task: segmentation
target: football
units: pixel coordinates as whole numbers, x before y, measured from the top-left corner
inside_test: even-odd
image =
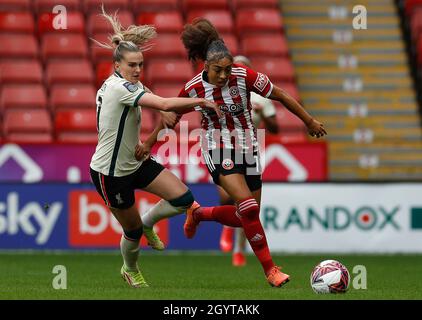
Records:
[[[317,265],[313,270],[310,277],[310,281],[312,289],[317,293],[345,293],[348,288],[350,280],[350,276],[349,272],[345,266],[339,262],[335,260],[324,260]]]

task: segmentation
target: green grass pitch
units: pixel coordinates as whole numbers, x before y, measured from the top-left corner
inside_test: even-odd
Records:
[[[171,253],[142,252],[138,262],[150,288],[132,289],[121,279],[119,272],[122,262],[118,251],[89,253],[85,252],[56,253],[52,252],[39,253],[31,252],[23,253],[0,252],[0,299],[152,299],[156,300],[167,299],[174,300],[245,299],[249,300],[300,299],[328,299],[332,300],[355,299],[422,299],[422,255],[274,255],[275,261],[283,266],[283,271],[291,275],[291,281],[282,288],[273,288],[268,285],[254,256],[248,255],[248,265],[241,268],[231,267],[231,258],[229,254],[183,252]],[[310,273],[315,263],[329,258],[338,260],[347,266],[351,274],[351,285],[348,292],[344,294],[317,295],[310,289],[309,278]],[[352,272],[355,265],[365,265],[367,272],[367,290],[357,290],[352,287],[354,276]],[[54,265],[62,265],[66,267],[67,275],[67,290],[55,290],[52,285],[53,279],[57,274],[52,273]]]

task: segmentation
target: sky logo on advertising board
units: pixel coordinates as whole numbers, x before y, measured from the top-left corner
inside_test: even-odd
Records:
[[[109,247],[118,248],[119,246],[122,229],[120,225],[106,206],[101,198],[96,191],[84,190],[74,191],[69,193],[69,244],[73,247]],[[161,199],[157,196],[144,192],[135,192],[135,203],[142,214]],[[168,220],[162,220],[154,226],[155,229],[163,242],[167,245],[168,239]],[[141,242],[141,246],[147,247],[144,236]]]
[[[24,233],[25,235],[34,236],[37,245],[45,245],[48,241],[63,207],[62,203],[58,202],[54,202],[44,208],[37,202],[27,202],[24,206],[20,208],[19,199],[19,194],[16,192],[9,192],[6,197],[6,202],[0,202],[0,234],[16,235],[20,232]]]
[[[275,207],[268,206],[264,208],[263,222],[266,229],[271,228],[278,230],[288,230],[291,228],[298,228],[301,230],[311,230],[316,227],[321,227],[326,230],[342,231],[350,228],[354,226],[363,231],[376,230],[382,230],[388,226],[396,230],[400,230],[400,226],[394,219],[401,206],[397,206],[390,208],[386,208],[382,206],[364,206],[353,209],[342,206],[327,207],[322,210],[317,210],[311,207],[302,210],[296,207],[291,207],[286,214],[278,211]]]

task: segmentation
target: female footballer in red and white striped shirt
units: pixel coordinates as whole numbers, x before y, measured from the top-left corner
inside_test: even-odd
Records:
[[[181,37],[184,45],[188,52],[189,60],[196,61],[205,61],[204,70],[189,81],[181,91],[179,96],[204,98],[216,102],[220,107],[224,117],[219,118],[214,111],[201,108],[194,108],[202,113],[202,127],[205,133],[201,140],[201,146],[203,157],[214,182],[223,188],[236,203],[236,207],[230,206],[214,208],[204,208],[195,203],[188,212],[184,230],[187,237],[192,238],[200,221],[216,221],[228,226],[242,227],[251,246],[262,266],[268,281],[273,286],[280,287],[289,280],[289,275],[282,273],[279,267],[275,265],[270,254],[264,230],[259,219],[262,182],[259,162],[257,134],[251,116],[250,92],[254,92],[264,97],[279,101],[304,122],[312,136],[321,137],[327,134],[322,124],[316,120],[295,100],[284,91],[271,83],[268,77],[245,66],[233,64],[233,58],[215,28],[208,20],[200,18],[185,26]]]

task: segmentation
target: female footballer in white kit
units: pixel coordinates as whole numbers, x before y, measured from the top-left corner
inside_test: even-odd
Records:
[[[149,156],[150,147],[155,143],[158,133],[164,126],[158,126],[144,144],[138,140],[141,124],[141,107],[164,111],[182,111],[199,105],[206,108],[210,108],[221,114],[216,104],[201,98],[162,98],[151,93],[139,80],[144,61],[142,51],[146,48],[144,44],[157,35],[153,26],[131,26],[124,31],[116,17],[108,16],[103,9],[103,14],[113,26],[114,34],[110,39],[111,45],[96,42],[104,47],[112,49],[115,72],[107,79],[97,93],[97,117],[98,143],[90,164],[91,178],[98,192],[123,228],[123,233],[120,244],[120,248],[124,263],[121,269],[121,276],[133,287],[148,287],[137,265],[140,239],[143,233],[152,247],[159,250],[165,249],[163,244],[155,233],[152,227],[158,221],[184,212],[192,206],[194,198],[189,188],[173,174]],[[142,189],[163,198],[141,218],[135,204],[134,189]]]

